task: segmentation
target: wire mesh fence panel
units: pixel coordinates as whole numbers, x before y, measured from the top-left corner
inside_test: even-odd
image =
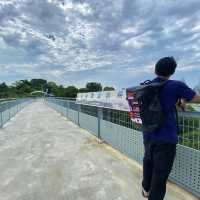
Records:
[[[64,99],[62,102],[62,106],[61,113],[63,116],[66,116],[67,103]]]
[[[194,112],[190,112],[186,113],[181,113],[179,117],[179,125],[180,129],[179,140],[179,144],[190,147],[194,149],[200,150],[200,113]]]
[[[0,107],[0,127],[2,128],[4,124],[10,120],[13,116],[16,116],[14,115],[28,104],[32,102],[32,99],[26,98],[28,99],[14,99],[9,101],[3,100],[5,101],[1,102]]]
[[[195,149],[200,150],[200,113],[180,113],[179,120],[179,144],[190,147]],[[130,120],[129,113],[125,111],[123,111],[108,109],[104,108],[103,111],[103,118],[104,120],[112,122],[112,123],[132,129],[136,130],[141,131],[141,127],[135,123],[134,123]]]
[[[79,118],[80,117],[79,121],[80,127],[81,127],[87,130],[93,134],[93,135],[98,136],[98,118],[84,113],[80,113],[80,114]]]
[[[80,110],[78,111],[80,111],[79,118],[79,123],[80,127],[81,127],[89,131],[94,135],[98,137],[98,109],[99,108],[90,106],[84,105],[79,105]]]
[[[4,125],[9,119],[9,110],[6,110],[2,112],[2,116],[3,120],[2,119]]]
[[[105,141],[112,146],[136,161],[141,164],[143,159],[144,152],[143,141],[143,135],[140,127],[131,121],[128,112],[124,111],[117,110],[105,108],[98,108],[93,106],[83,105],[78,105],[71,101],[68,101],[69,107],[67,110],[68,114],[68,118],[77,124],[89,131],[93,134],[99,137],[99,133],[101,139]],[[200,198],[200,113],[180,113],[179,118],[180,135],[179,136],[179,145],[177,145],[177,154],[173,168],[172,172],[170,175],[170,179],[174,182],[178,184],[194,194]],[[102,116],[98,115],[100,110],[102,112]]]
[[[77,103],[73,101],[69,101],[69,108],[72,110],[78,111],[78,104],[75,104]]]
[[[78,124],[78,111],[71,109],[69,109],[68,112],[68,118],[73,122],[76,124]]]
[[[18,105],[16,104],[15,106],[14,115],[16,115],[18,111]]]
[[[171,180],[181,186],[195,195],[199,197],[200,197],[200,153],[199,151],[185,146],[179,145],[177,147],[177,153],[172,172],[171,171],[170,178]]]
[[[13,117],[14,115],[14,104],[13,107],[10,108],[10,117]]]
[[[116,124],[129,128],[137,130],[141,130],[141,127],[137,125],[137,124],[131,121],[129,114],[129,112],[125,111],[116,110],[105,108],[103,108],[103,119],[107,121],[109,121],[115,124]]]
[[[62,100],[61,99],[60,104],[59,110],[62,115],[66,114],[64,113],[65,109],[65,102],[67,101]]]
[[[195,149],[200,150],[200,114],[196,112],[195,116],[194,113],[180,113],[179,120],[180,133],[179,136],[179,144],[190,147]],[[94,106],[84,105],[80,105],[80,111],[79,109],[79,105],[74,101],[70,101],[59,99],[51,99],[51,101],[54,101],[55,105],[55,109],[61,113],[66,116],[68,115],[69,118],[77,124],[79,123],[79,119],[77,119],[79,114],[78,112],[86,114],[89,116],[98,117],[98,108]],[[124,127],[136,130],[141,131],[141,127],[134,123],[130,120],[129,113],[126,111],[115,110],[106,108],[102,108],[103,110],[103,120],[108,121],[121,126]],[[82,124],[84,123],[82,119],[80,118]]]
[[[131,158],[137,161],[141,164],[142,162],[144,150],[143,147],[143,141],[141,132],[119,125],[113,123],[108,121],[102,120],[101,123],[100,128],[101,138],[111,145],[115,148],[129,156]]]
[[[98,108],[94,106],[82,105],[80,105],[81,111],[81,112],[91,116],[98,117]]]

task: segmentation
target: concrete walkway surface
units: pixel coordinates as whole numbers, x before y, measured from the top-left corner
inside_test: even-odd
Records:
[[[0,200],[143,200],[141,193],[141,182],[142,172],[135,164],[124,156],[107,145],[97,143],[95,138],[86,131],[81,129],[41,102],[34,102],[25,108],[2,129],[0,131]],[[165,200],[189,200],[183,193],[176,193],[173,189],[169,189]]]

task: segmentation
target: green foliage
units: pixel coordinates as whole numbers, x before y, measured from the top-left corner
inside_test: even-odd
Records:
[[[199,150],[200,146],[199,143],[200,131],[196,130],[197,131],[183,132],[182,132],[180,136],[179,143],[185,146],[186,146]]]
[[[76,98],[78,92],[81,93],[91,92],[102,91],[102,86],[100,83],[92,82],[87,83],[85,88],[81,88],[79,89],[74,86],[71,86],[65,87],[61,85],[58,85],[54,82],[47,82],[46,80],[42,79],[34,79],[30,80],[21,80],[16,82],[12,85],[7,87],[6,83],[4,83],[0,84],[0,99],[7,98],[27,97],[30,96],[42,96],[45,94],[41,93],[34,93],[31,95],[32,92],[39,91],[47,92],[50,95],[60,97],[72,98]],[[111,87],[105,87],[104,89],[106,88],[110,90],[115,89]]]
[[[34,90],[43,90],[45,87],[46,89],[47,81],[43,79],[32,79],[30,82],[31,85]]]
[[[80,93],[87,93],[88,91],[88,89],[86,88],[81,88],[77,91]]]
[[[199,150],[200,150],[200,122],[199,118],[193,117],[184,117],[180,116],[179,119],[179,126],[180,130],[179,139],[179,144],[189,147]],[[104,108],[103,113],[103,119],[107,121],[109,121],[115,124],[136,130],[141,131],[142,131],[141,126],[137,125],[137,124],[132,122],[129,115],[129,112],[125,111],[120,111],[109,109]]]
[[[89,92],[95,92],[102,91],[102,87],[101,83],[91,82],[90,82],[86,84],[86,88],[88,91]]]
[[[78,89],[74,86],[68,86],[65,90],[65,96],[69,97],[70,98],[76,98],[78,91]]]
[[[105,87],[104,87],[103,91],[113,91],[116,90],[112,87],[109,87],[107,86]]]
[[[1,85],[0,83],[0,98],[7,98],[8,96],[8,85],[7,87],[6,83],[2,83]]]
[[[32,88],[31,83],[27,80],[19,80],[21,81],[17,81],[15,84],[16,86],[16,90],[17,96],[21,97],[23,96],[27,96],[32,92]]]
[[[186,110],[190,112],[194,112],[195,110],[191,105],[187,105]]]
[[[52,82],[48,82],[46,86],[46,88],[49,94],[53,94],[54,96],[58,96],[58,85],[57,87],[56,83]]]
[[[200,130],[200,120],[198,118],[192,117],[179,117],[179,121],[180,135],[180,144],[193,148],[198,149],[200,148],[199,144]]]

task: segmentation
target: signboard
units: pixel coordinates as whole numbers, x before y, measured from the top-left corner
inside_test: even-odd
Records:
[[[130,112],[129,112],[131,120],[134,122],[138,124],[142,124],[142,121],[140,117],[140,110],[138,102],[136,99],[135,95],[137,95],[132,91],[128,91],[127,94],[127,98],[129,106],[129,108]]]
[[[93,106],[102,107],[119,110],[130,111],[128,103],[126,99],[126,91],[127,90],[123,89],[119,91],[108,91],[98,92],[82,93],[78,93],[76,101],[77,104],[82,104],[89,105]]]

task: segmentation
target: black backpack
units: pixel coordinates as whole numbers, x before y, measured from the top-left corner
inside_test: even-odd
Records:
[[[160,101],[160,91],[166,82],[167,81],[157,82],[146,81],[143,83],[141,83],[141,85],[137,87],[128,88],[126,91],[128,103],[129,103],[131,120],[137,124],[141,124],[142,131],[149,133],[150,133],[159,129],[163,124],[165,117]]]

